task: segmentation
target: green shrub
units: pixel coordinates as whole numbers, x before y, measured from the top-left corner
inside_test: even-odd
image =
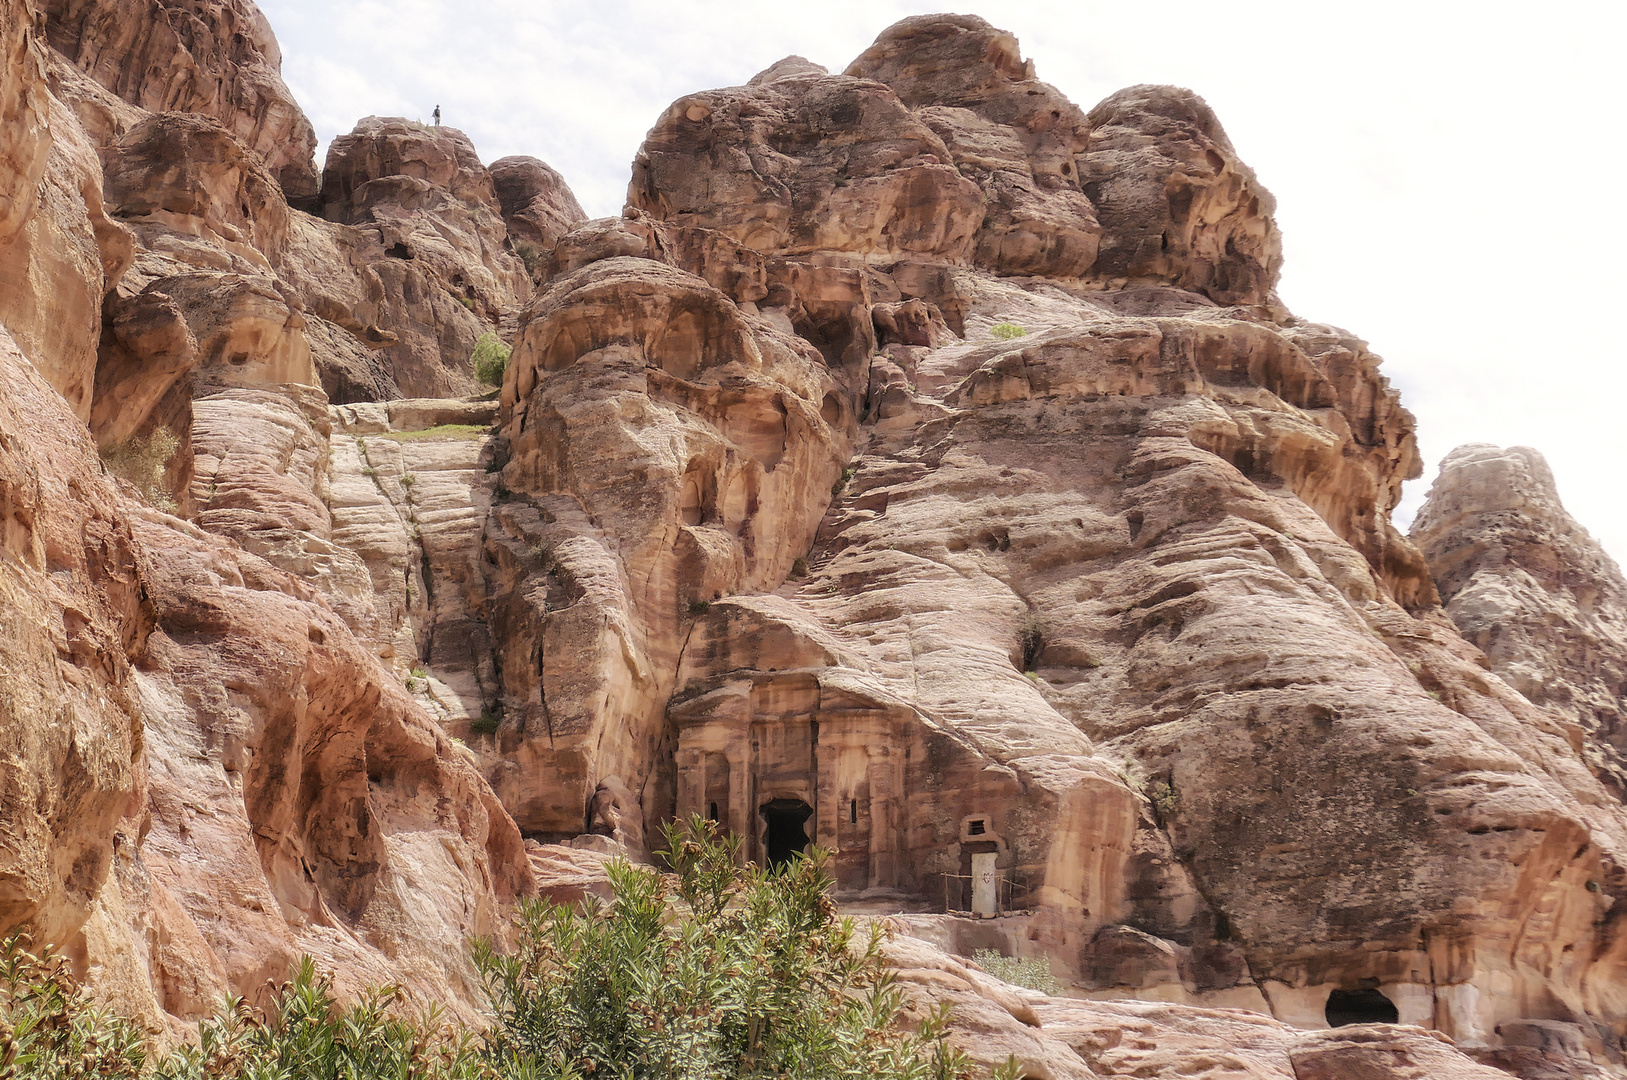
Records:
[[[523,240],[515,243],[514,247],[516,255],[520,258],[529,276],[535,277],[542,262],[542,253],[540,248],[533,242]]]
[[[296,968],[292,980],[278,988],[272,1007],[262,1018],[237,998],[218,1014],[201,1025],[199,1046],[183,1048],[158,1068],[153,1080],[434,1080],[496,1080],[501,1074],[493,1070],[476,1036],[454,1030],[433,1013],[412,1021],[394,1014],[400,993],[395,986],[369,992],[348,1009],[338,1006],[330,979],[317,973],[314,962],[305,956]]]
[[[654,1078],[701,1077],[888,1077],[944,1080],[969,1074],[967,1058],[942,1040],[948,1009],[939,1009],[917,1034],[894,1030],[904,1000],[881,959],[879,930],[854,949],[854,923],[836,919],[826,852],[795,860],[777,872],[736,865],[738,839],[697,816],[682,830],[668,826],[664,856],[675,871],[671,876],[620,861],[608,865],[614,899],[585,898],[580,909],[536,899],[522,902],[515,953],[503,956],[488,945],[477,946],[476,962],[486,979],[497,1019],[488,1039],[499,1061],[548,1063],[543,1074]]]
[[[710,602],[703,600],[697,600],[689,602],[688,607],[689,613],[693,615],[705,615],[709,610],[710,606]]]
[[[1148,798],[1152,804],[1158,824],[1166,827],[1171,823],[1179,811],[1180,805],[1180,796],[1170,780],[1161,780],[1152,783],[1148,789]]]
[[[668,874],[619,860],[609,865],[612,899],[586,898],[579,908],[532,899],[521,904],[512,954],[478,942],[473,956],[490,992],[493,1024],[481,1034],[446,1023],[437,1009],[405,1016],[399,987],[376,988],[344,1007],[310,957],[303,958],[261,1011],[234,997],[199,1028],[199,1040],[155,1064],[147,1061],[143,1028],[91,1003],[56,953],[29,954],[17,936],[0,944],[0,1080],[586,1080],[589,1076],[662,1080],[682,1078],[962,1080],[970,1075],[969,1059],[944,1041],[948,1004],[934,1010],[914,1033],[896,1027],[905,999],[881,959],[879,929],[858,943],[852,919],[836,919],[826,853],[817,850],[777,871],[737,866],[738,841],[697,816],[685,829],[666,828]],[[995,1073],[996,1080],[1016,1080],[1021,1067],[1013,1059]]]
[[[145,439],[132,438],[103,452],[102,459],[109,471],[134,485],[145,499],[154,506],[167,512],[172,512],[177,508],[163,481],[168,464],[179,448],[179,441],[167,426],[156,427]]]
[[[1026,336],[1028,332],[1022,325],[1006,322],[1002,322],[992,326],[990,330],[991,335],[1000,340],[1010,340]]]
[[[0,1077],[4,1080],[77,1080],[82,1077],[134,1080],[141,1075],[146,1061],[145,1034],[141,1027],[94,1004],[73,977],[66,958],[47,945],[37,956],[25,949],[26,937],[14,934],[3,941],[4,956],[0,958]]]
[[[500,386],[512,350],[495,333],[487,332],[478,339],[471,355],[471,363],[476,377],[482,384],[490,386]]]
[[[1032,958],[1006,957],[992,950],[977,950],[972,957],[987,973],[1005,982],[1050,994],[1057,994],[1061,988],[1061,983],[1051,972],[1049,959],[1044,957]]]
[[[470,721],[468,731],[470,735],[489,735],[494,734],[498,731],[500,724],[499,718],[493,713],[489,711],[483,711],[479,718]]]

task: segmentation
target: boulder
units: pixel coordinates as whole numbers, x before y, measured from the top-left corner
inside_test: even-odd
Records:
[[[1221,304],[1262,304],[1271,301],[1282,261],[1280,235],[1273,219],[1275,200],[1237,156],[1214,113],[1198,95],[1182,88],[1141,85],[1116,92],[1088,113],[1089,145],[1082,164],[1084,191],[1095,208],[1102,231],[1100,252],[1090,275],[1113,285],[1155,281],[1201,293]]]
[[[1093,206],[1081,188],[1080,163],[1091,130],[1082,111],[1053,87],[1034,78],[1033,64],[1022,59],[1015,37],[975,16],[937,15],[908,18],[889,28],[847,68],[846,74],[885,83],[943,139],[961,173],[981,186],[987,202],[972,261],[996,273],[1076,277],[1085,274],[1096,261],[1100,229]]]
[[[510,239],[521,256],[529,256],[529,263],[540,265],[564,234],[585,220],[586,216],[563,177],[555,169],[534,157],[519,155],[502,158],[492,163],[489,169]]]
[[[772,79],[681,98],[657,121],[635,159],[627,203],[659,220],[718,231],[753,250],[791,254],[835,250],[875,257],[928,254],[958,262],[967,256],[986,203],[980,188],[958,172],[943,141],[886,86],[861,79],[781,66]]]

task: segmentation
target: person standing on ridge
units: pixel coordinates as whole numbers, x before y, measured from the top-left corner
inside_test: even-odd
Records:
[[[441,126],[441,110],[439,105],[437,103],[432,115],[434,126],[438,127]]]

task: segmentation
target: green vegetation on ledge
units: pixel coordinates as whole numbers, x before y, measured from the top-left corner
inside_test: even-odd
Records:
[[[483,438],[491,433],[491,428],[483,425],[455,424],[449,423],[412,431],[395,431],[368,435],[367,438],[384,438],[399,442],[409,442],[427,440],[473,440]]]

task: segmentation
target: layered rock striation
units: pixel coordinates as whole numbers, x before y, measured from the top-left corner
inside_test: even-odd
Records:
[[[6,393],[0,404],[0,518],[3,528],[0,726],[9,767],[3,905],[7,927],[27,926],[90,970],[93,986],[156,1028],[209,1016],[227,993],[254,999],[302,953],[317,957],[351,993],[384,982],[403,983],[416,998],[467,1013],[480,991],[463,949],[468,936],[501,932],[507,907],[534,887],[519,834],[467,755],[443,734],[311,586],[228,540],[151,508],[105,471],[87,430],[8,338],[0,346]]]
[[[1627,793],[1627,730],[1623,730],[1627,695],[1627,585],[1617,564],[1564,509],[1545,458],[1532,448],[1470,444],[1449,453],[1412,528],[1412,537],[1428,558],[1448,613],[1463,635],[1484,652],[1497,674],[1532,702],[1555,711],[1580,730],[1587,762],[1618,798]]]
[[[1614,907],[1626,834],[1619,804],[1588,770],[1570,728],[1493,676],[1446,616],[1424,556],[1388,521],[1403,482],[1420,471],[1412,421],[1362,341],[1287,313],[1273,293],[1281,256],[1271,199],[1195,94],[1136,86],[1083,113],[1037,79],[1009,36],[970,16],[901,22],[839,76],[792,57],[740,87],[684,96],[659,119],[636,160],[624,217],[585,224],[556,244],[546,294],[529,314],[504,391],[501,522],[537,521],[506,547],[536,557],[530,608],[567,633],[504,655],[504,729],[481,751],[511,806],[545,761],[574,788],[546,817],[516,811],[523,827],[554,834],[575,814],[592,827],[603,784],[631,792],[646,824],[696,812],[727,823],[757,860],[808,837],[834,850],[840,897],[966,909],[991,858],[1000,899],[1031,913],[1003,948],[1042,955],[1086,992],[1265,1010],[1294,1025],[1322,1027],[1334,996],[1376,989],[1401,1018],[1494,1053],[1521,1024],[1558,1025],[1602,1060],[1619,1054]],[[742,489],[696,445],[718,408],[706,376],[748,378],[767,329],[802,347],[819,392],[780,396],[764,446],[724,432],[765,474]],[[817,493],[851,446],[810,544],[762,557],[768,487]],[[796,457],[790,420],[817,401],[831,435],[814,458]],[[807,534],[793,513],[774,536],[786,546]],[[706,557],[671,572],[686,542]],[[665,727],[645,718],[665,698]]]
[[[249,5],[52,5],[42,41],[22,0],[4,0],[0,201],[0,728],[8,760],[0,929],[26,926],[65,945],[104,990],[160,1028],[195,1021],[222,992],[249,994],[304,952],[359,985],[393,981],[466,1010],[478,996],[463,951],[537,884],[566,900],[603,892],[607,858],[648,858],[660,825],[698,813],[742,837],[742,857],[772,864],[815,842],[831,850],[839,902],[893,915],[895,963],[919,998],[954,1001],[960,1039],[986,1056],[1016,1052],[1032,1075],[1579,1075],[1622,1066],[1627,820],[1620,801],[1621,576],[1566,515],[1534,454],[1473,446],[1453,454],[1410,540],[1389,519],[1419,464],[1413,421],[1362,340],[1291,314],[1274,294],[1281,253],[1272,199],[1194,93],[1134,86],[1085,111],[1037,77],[1012,36],[973,16],[919,16],[894,25],[840,75],[791,56],[741,86],[683,96],[659,117],[635,160],[624,215],[588,222],[559,175],[530,157],[484,165],[461,132],[371,116],[332,145],[319,186],[262,17]],[[1023,995],[956,957],[979,947],[1047,961],[1075,1000]],[[489,331],[514,343],[500,396],[475,397],[468,351]],[[141,492],[106,469],[167,431],[175,444]]]
[[[472,1021],[481,992],[466,953],[470,937],[503,933],[512,904],[534,887],[520,832],[479,772],[477,759],[438,726],[448,713],[411,673],[433,649],[425,638],[452,618],[402,596],[402,578],[356,539],[356,505],[344,499],[346,421],[328,397],[399,398],[402,386],[467,391],[472,342],[509,318],[530,287],[507,237],[490,179],[461,135],[434,131],[384,161],[356,155],[366,191],[329,222],[296,207],[318,208],[308,126],[276,78],[276,43],[253,5],[127,9],[114,5],[51,6],[42,23],[19,1],[5,6],[0,245],[0,510],[4,539],[0,663],[10,792],[8,812],[3,925],[61,945],[97,988],[164,1038],[212,1012],[227,993],[254,999],[302,953],[337,973],[346,993],[393,982]],[[473,559],[468,483],[447,513],[398,526],[423,573]],[[456,401],[382,411],[384,432],[451,426],[481,448],[496,405]],[[434,438],[402,455],[409,469],[435,470]],[[420,161],[458,162],[420,182]],[[390,253],[401,239],[422,247],[414,260]],[[374,486],[378,502],[401,524],[387,492]]]

